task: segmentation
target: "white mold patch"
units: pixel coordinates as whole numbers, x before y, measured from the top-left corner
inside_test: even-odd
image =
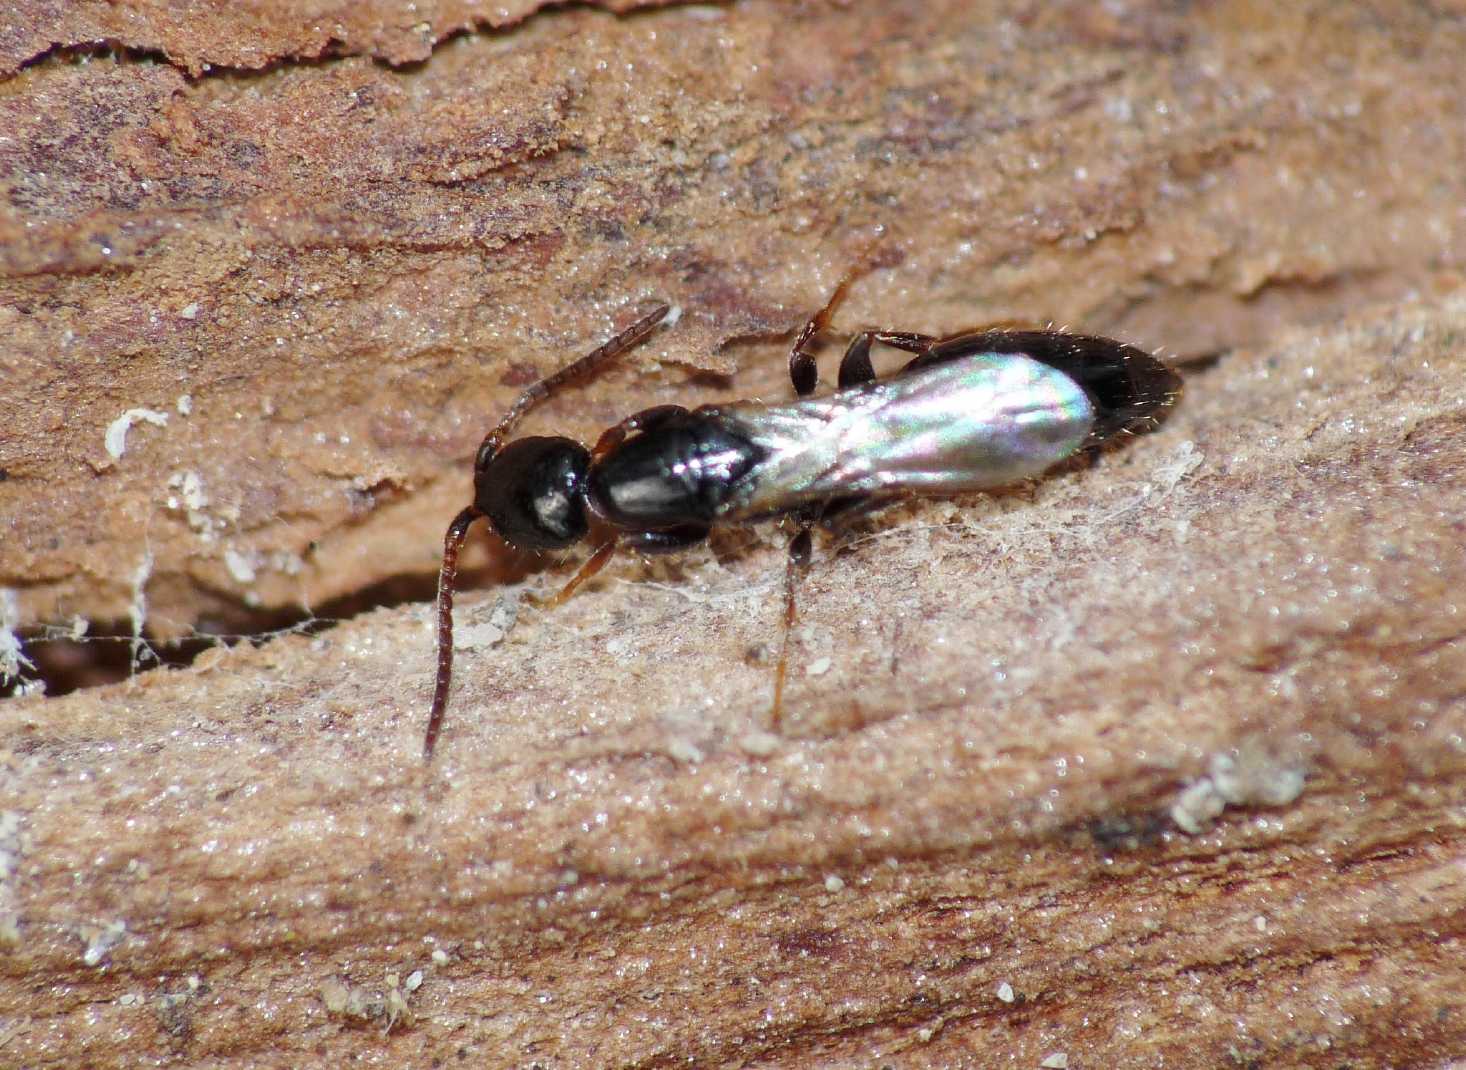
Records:
[[[1204,462],[1204,456],[1190,439],[1182,442],[1162,464],[1154,471],[1154,481],[1161,490],[1168,493],[1174,490],[1178,484],[1201,467]]]
[[[30,846],[22,815],[19,811],[2,811],[0,815],[0,948],[11,948],[20,945],[21,937],[15,880],[22,857]]]
[[[25,653],[22,643],[15,629],[19,622],[20,616],[17,593],[11,588],[0,588],[0,681],[19,679],[26,673],[35,671],[35,666]]]
[[[1302,794],[1306,778],[1306,768],[1302,756],[1284,757],[1276,753],[1264,738],[1245,739],[1234,751],[1214,753],[1210,760],[1207,775],[1190,784],[1180,792],[1170,810],[1171,819],[1183,831],[1191,835],[1201,834],[1229,806],[1275,808],[1290,804]]]
[[[174,472],[167,481],[168,495],[164,503],[169,510],[183,512],[190,528],[206,543],[212,543],[225,525],[223,520],[209,512],[210,499],[205,489],[202,477],[194,470]]]
[[[132,633],[131,648],[131,657],[134,668],[138,665],[142,648],[144,645],[143,634],[147,613],[146,586],[150,578],[155,561],[150,548],[145,551],[132,577],[132,596],[129,614]]]
[[[513,599],[501,595],[497,600],[486,621],[477,621],[455,629],[453,646],[457,650],[481,650],[493,647],[501,641],[517,620],[518,603]],[[428,621],[430,627],[436,628],[436,616]]]
[[[96,967],[105,962],[112,950],[122,942],[126,935],[126,926],[123,921],[117,920],[102,926],[84,926],[81,931],[81,936],[85,943],[82,962],[89,967]]]
[[[385,974],[385,989],[375,989],[349,984],[335,977],[329,978],[320,986],[319,993],[328,1015],[362,1021],[381,1020],[385,1032],[389,1032],[399,1023],[410,1024],[414,1018],[406,998],[421,987],[424,979],[423,970],[415,970],[403,981],[394,971]]]
[[[127,410],[113,421],[108,427],[104,436],[104,446],[108,454],[115,460],[120,459],[126,451],[126,441],[129,430],[137,423],[143,422],[162,427],[167,425],[169,417],[167,413],[148,409],[137,408]]]

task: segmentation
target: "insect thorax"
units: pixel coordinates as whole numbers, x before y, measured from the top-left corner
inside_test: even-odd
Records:
[[[736,490],[741,479],[762,460],[762,451],[709,412],[692,412],[632,438],[614,449],[593,468],[588,483],[588,497],[593,508],[612,523],[632,529],[649,529],[692,523],[710,523],[719,517],[720,508]]]

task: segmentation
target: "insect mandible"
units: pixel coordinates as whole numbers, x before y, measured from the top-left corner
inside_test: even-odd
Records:
[[[798,400],[782,404],[743,401],[688,409],[666,404],[639,411],[603,432],[592,449],[566,437],[509,437],[532,407],[638,344],[669,316],[670,306],[660,305],[599,348],[528,388],[482,441],[474,465],[474,499],[447,528],[439,580],[437,676],[423,751],[430,761],[443,725],[452,673],[452,610],[459,552],[471,524],[484,517],[503,541],[527,550],[563,550],[589,535],[593,519],[603,539],[571,580],[541,606],[556,607],[607,564],[619,544],[648,554],[681,550],[705,539],[715,524],[790,516],[798,527],[789,544],[785,583],[784,635],[776,671],[771,723],[778,728],[798,579],[809,562],[813,526],[904,497],[945,495],[1009,485],[1035,477],[1077,453],[1154,428],[1181,393],[1181,377],[1151,354],[1116,340],[1055,331],[991,329],[938,337],[902,331],[866,329],[853,336],[840,362],[836,392],[813,398],[819,375],[812,348],[850,286],[852,272],[799,333],[789,354],[789,372]],[[878,379],[869,358],[875,342],[915,354],[899,371]]]

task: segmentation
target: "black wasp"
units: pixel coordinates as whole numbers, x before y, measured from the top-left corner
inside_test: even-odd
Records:
[[[813,398],[818,376],[812,348],[852,281],[847,275],[824,308],[801,329],[790,354],[789,371],[798,400],[776,405],[747,401],[696,408],[662,405],[640,411],[603,432],[592,450],[565,437],[529,437],[506,441],[522,417],[538,403],[640,343],[669,315],[669,306],[661,305],[598,349],[527,389],[483,441],[475,458],[473,503],[457,515],[446,532],[439,587],[437,680],[423,750],[430,760],[442,727],[452,671],[452,609],[459,551],[471,523],[485,517],[502,540],[528,550],[566,549],[587,535],[594,519],[604,535],[589,559],[546,607],[557,606],[607,563],[619,543],[645,553],[676,551],[706,539],[713,524],[790,515],[796,522],[785,583],[785,634],[775,679],[772,719],[777,726],[786,669],[788,631],[794,620],[797,577],[809,560],[812,526],[899,497],[944,495],[1007,485],[1039,476],[1060,461],[1123,435],[1152,430],[1181,393],[1180,376],[1143,350],[1111,339],[1044,330],[987,330],[940,337],[899,331],[865,330],[853,337],[839,366],[837,391]],[[915,358],[893,375],[877,379],[869,357],[874,342],[913,353]]]

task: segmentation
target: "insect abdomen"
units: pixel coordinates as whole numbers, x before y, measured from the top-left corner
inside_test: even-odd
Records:
[[[910,371],[981,354],[1024,355],[1062,372],[1086,393],[1094,407],[1095,419],[1085,446],[1096,445],[1125,432],[1148,431],[1158,425],[1160,416],[1179,398],[1183,384],[1178,374],[1147,352],[1109,338],[1044,331],[987,331],[954,336],[937,343],[930,351],[911,363]]]

